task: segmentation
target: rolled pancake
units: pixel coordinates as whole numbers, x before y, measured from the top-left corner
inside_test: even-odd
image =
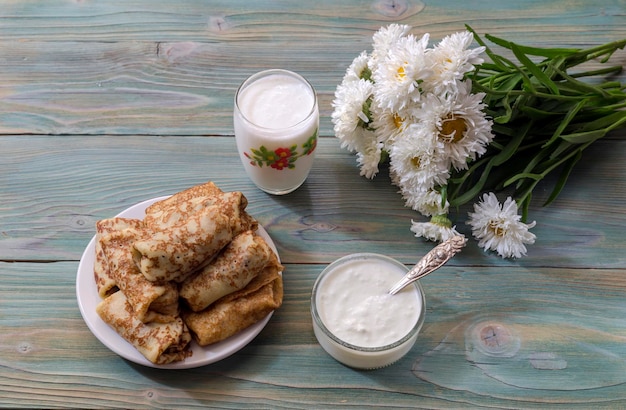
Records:
[[[190,348],[191,336],[187,327],[180,317],[170,323],[144,323],[135,316],[132,308],[122,292],[116,292],[97,304],[96,310],[101,319],[110,326],[122,337],[136,348],[149,361],[156,364],[166,364],[182,360],[192,355]]]
[[[96,237],[95,246],[94,275],[94,277],[98,293],[102,299],[119,290],[115,281],[109,273],[107,262],[100,240]]]
[[[141,229],[143,223],[139,220],[119,217],[97,220],[96,227],[95,254],[94,269],[94,277],[100,298],[104,298],[110,294],[118,290],[118,287],[115,280],[111,275],[108,265],[108,261],[101,245],[102,236],[114,232],[124,229],[129,228]]]
[[[235,236],[247,230],[257,230],[258,222],[245,211],[248,203],[247,198],[240,192],[223,192],[216,187],[212,189],[206,184],[195,189],[191,189],[157,202],[146,209],[146,214],[144,218],[144,226],[155,231],[169,228],[185,222],[190,216],[200,212],[211,206],[215,206],[225,215],[229,217],[232,231]]]
[[[209,181],[209,182],[191,187],[175,194],[166,199],[154,203],[147,207],[145,220],[148,225],[150,225],[153,218],[158,218],[168,209],[174,209],[179,206],[179,204],[189,201],[194,198],[203,197],[211,197],[223,193],[221,189],[217,187],[214,183]]]
[[[201,346],[209,345],[225,339],[241,331],[264,318],[271,312],[282,305],[283,295],[283,284],[280,272],[282,266],[275,264],[270,264],[243,289],[230,294],[217,301],[201,312],[195,312],[183,310],[180,315],[189,328],[196,342]]]
[[[215,259],[198,273],[185,280],[180,287],[179,294],[186,302],[190,309],[196,312],[203,310],[212,303],[226,295],[244,288],[255,277],[259,274],[266,265],[270,262],[273,252],[264,239],[250,230],[236,236]]]
[[[139,270],[135,264],[132,255],[132,244],[144,235],[140,221],[126,219],[114,218],[97,222],[98,243],[103,255],[109,277],[113,279],[116,285],[125,295],[134,312],[138,319],[144,322],[156,321],[161,322],[168,322],[174,320],[179,314],[178,291],[176,284],[170,283],[158,284],[148,281]]]
[[[134,242],[132,248],[133,258],[135,263],[147,280],[155,282],[182,281],[201,266],[210,262],[212,258],[232,240],[233,234],[229,217],[220,211],[217,206],[209,206],[187,215],[171,226],[152,231],[145,237]]]

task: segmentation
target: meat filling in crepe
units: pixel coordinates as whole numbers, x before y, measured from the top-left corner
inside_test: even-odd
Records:
[[[133,310],[122,292],[116,292],[99,303],[96,308],[98,315],[121,336],[138,350],[149,361],[156,364],[166,364],[185,359],[193,354],[190,348],[191,336],[187,327],[180,317],[170,323],[144,323],[135,316]]]
[[[201,346],[209,345],[225,339],[241,331],[264,318],[271,312],[282,305],[283,291],[283,283],[280,271],[283,267],[272,264],[267,267],[244,288],[228,295],[217,301],[206,309],[200,312],[195,312],[183,310],[181,316],[191,331],[197,343]]]
[[[201,311],[220,298],[245,287],[253,278],[257,276],[270,261],[273,254],[272,250],[262,237],[258,236],[252,231],[247,231],[235,237],[215,259],[198,273],[184,281],[180,288],[180,295],[194,312]]]

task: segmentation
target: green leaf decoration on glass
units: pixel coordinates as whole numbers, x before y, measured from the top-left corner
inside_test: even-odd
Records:
[[[312,135],[308,138],[306,142],[301,145],[301,151],[298,151],[298,145],[293,145],[289,147],[280,147],[273,150],[269,150],[263,145],[258,148],[250,148],[250,152],[244,152],[245,156],[250,159],[250,165],[261,167],[267,166],[278,170],[291,169],[295,168],[295,164],[298,158],[312,154],[317,147],[318,129],[316,129]]]

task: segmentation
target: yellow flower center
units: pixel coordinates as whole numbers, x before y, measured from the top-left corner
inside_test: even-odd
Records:
[[[406,74],[404,66],[400,66],[397,71],[397,78],[400,80],[404,79],[405,76],[406,78]]]
[[[492,221],[494,220],[490,221],[488,225],[489,229],[493,232],[495,236],[499,237],[503,237],[504,236],[506,231],[505,230],[498,222],[499,221]]]
[[[394,124],[397,129],[401,129],[404,121],[402,117],[401,117],[397,114],[393,114],[393,118],[392,116],[393,122]]]
[[[416,168],[419,168],[421,165],[421,161],[420,157],[414,156],[416,157],[412,157],[410,161],[412,165]]]
[[[439,137],[441,139],[445,142],[452,143],[456,143],[462,140],[467,130],[467,125],[465,121],[462,117],[456,117],[451,113],[442,123],[440,130]]]

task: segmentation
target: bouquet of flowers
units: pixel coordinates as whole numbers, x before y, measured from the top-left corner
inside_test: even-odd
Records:
[[[412,221],[411,230],[416,236],[441,242],[459,234],[449,216],[450,210],[478,198],[467,222],[480,247],[496,252],[501,256],[518,258],[526,254],[526,245],[534,243],[536,236],[530,232],[536,222],[526,223],[533,190],[539,181],[554,171],[560,174],[546,204],[554,200],[562,189],[572,169],[586,147],[612,130],[626,125],[626,86],[602,77],[621,72],[621,65],[571,73],[587,61],[601,59],[604,64],[614,52],[626,45],[626,39],[589,49],[538,48],[523,46],[489,35],[487,39],[511,53],[517,61],[498,55],[467,25],[465,31],[451,34],[432,47],[427,33],[417,38],[406,25],[391,24],[374,33],[372,52],[364,51],[353,60],[335,94],[332,117],[336,137],[341,140],[341,147],[355,152],[361,175],[371,179],[378,173],[380,164],[388,162],[392,184],[398,187],[407,206],[419,212],[428,221]],[[502,204],[494,193],[501,191],[510,194]],[[492,61],[485,62],[483,53]],[[596,81],[583,81],[588,76]]]

